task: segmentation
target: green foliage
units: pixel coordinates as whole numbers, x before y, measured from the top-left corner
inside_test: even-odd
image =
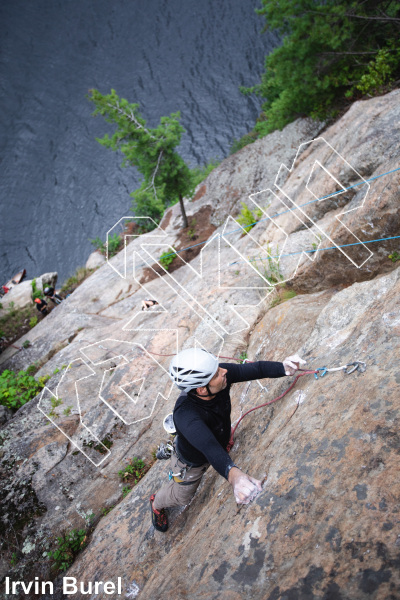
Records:
[[[123,238],[119,234],[115,233],[113,235],[108,237],[108,258],[113,257],[119,250],[123,244]],[[104,243],[98,236],[94,239],[90,240],[93,245],[104,255],[106,254],[107,250],[107,243]]]
[[[55,561],[52,567],[60,571],[65,571],[72,565],[78,552],[85,547],[86,537],[86,533],[85,529],[78,530],[74,529],[69,532],[65,532],[61,536],[57,538],[57,548],[54,550],[47,553],[48,558]]]
[[[124,482],[129,482],[133,484],[137,484],[140,479],[142,478],[146,471],[146,466],[143,460],[137,458],[133,458],[125,467],[118,472],[118,474]]]
[[[111,512],[115,507],[113,504],[113,506],[106,508],[102,508],[101,512],[102,516],[105,516]]]
[[[68,278],[63,284],[61,288],[61,292],[70,292],[77,288],[93,271],[93,269],[86,269],[85,267],[81,267],[76,270],[75,274]]]
[[[13,552],[12,555],[10,563],[11,566],[15,566],[16,565],[18,561],[16,552]]]
[[[260,209],[256,209],[253,213],[246,204],[242,201],[242,209],[240,215],[236,219],[238,223],[244,227],[245,234],[247,233],[256,225],[257,221],[261,218],[263,213]]]
[[[176,253],[168,252],[164,252],[159,258],[159,262],[167,271],[169,266],[173,261],[177,255]]]
[[[71,412],[72,406],[69,406],[63,410],[63,414],[67,416],[69,416]]]
[[[25,340],[22,345],[23,348],[26,349],[30,347],[31,346],[31,342],[29,340]]]
[[[309,116],[323,120],[333,117],[345,107],[347,98],[357,89],[363,93],[378,92],[386,82],[399,76],[400,68],[398,22],[400,3],[389,1],[382,3],[371,0],[326,0],[320,3],[313,0],[261,0],[263,7],[255,11],[266,18],[266,29],[276,30],[283,39],[282,44],[265,58],[265,70],[259,85],[240,89],[245,94],[255,93],[266,99],[262,107],[264,115],[253,130],[261,137],[276,129],[281,129],[288,123],[299,117]]]
[[[318,233],[316,236],[318,240],[318,242],[313,242],[311,243],[313,250],[310,252],[312,253],[316,252],[317,249],[322,239],[322,238]]]
[[[129,486],[124,486],[122,492],[122,497],[125,498],[130,492],[132,488]]]
[[[190,228],[187,233],[188,237],[192,240],[194,240],[196,237],[195,229],[196,223],[196,218],[192,218],[190,225]]]
[[[388,258],[394,263],[400,260],[400,254],[396,251],[395,250],[392,254],[388,255]]]
[[[29,327],[32,328],[36,326],[38,321],[38,319],[36,315],[30,319],[29,323]]]
[[[38,315],[34,304],[21,308],[15,307],[13,302],[11,302],[4,315],[0,317],[0,329],[2,332],[2,336],[6,337],[8,343],[12,343],[23,335],[28,332],[30,328],[29,325],[30,319]]]
[[[96,237],[96,238],[89,240],[96,249],[100,251],[104,256],[106,252],[106,246],[104,242],[102,241],[100,237]]]
[[[242,364],[248,357],[247,353],[246,351],[242,351],[239,357],[239,362],[240,360]]]
[[[110,258],[116,254],[123,243],[123,239],[116,233],[112,234],[114,235],[108,237],[108,258]]]
[[[44,295],[42,291],[37,289],[36,284],[36,278],[34,278],[31,283],[32,291],[32,297],[34,301],[37,298],[43,299],[44,297]]]
[[[89,93],[88,99],[94,103],[96,108],[93,114],[103,116],[107,122],[116,126],[115,132],[111,137],[107,134],[102,138],[97,140],[101,145],[114,151],[120,151],[124,155],[123,166],[135,166],[143,178],[141,186],[131,194],[133,198],[132,210],[136,216],[150,216],[158,223],[167,206],[174,204],[182,197],[190,197],[194,190],[194,177],[191,171],[184,161],[176,151],[176,147],[180,144],[182,134],[185,129],[179,124],[180,112],[172,113],[169,117],[165,116],[161,117],[159,125],[155,128],[148,128],[145,121],[139,112],[139,105],[130,103],[125,99],[118,97],[115,90],[111,90],[111,94],[103,95],[93,88]]]
[[[387,84],[394,80],[393,76],[400,61],[400,48],[395,48],[392,43],[390,48],[383,48],[378,51],[375,59],[369,62],[368,69],[361,77],[359,83],[346,93],[346,97],[351,98],[356,89],[367,95],[371,95],[380,91]]]
[[[51,404],[52,408],[55,408],[61,405],[62,403],[62,399],[60,398],[52,397],[51,400]]]
[[[279,248],[277,244],[276,248],[275,257],[273,255],[273,251],[268,241],[266,244],[266,250],[268,254],[266,261],[260,257],[259,258],[260,263],[257,266],[257,261],[255,261],[254,266],[267,281],[273,286],[277,285],[283,280],[283,276],[280,270],[280,262],[278,257],[279,255]]]
[[[274,308],[273,307],[282,303],[296,296],[297,295],[295,291],[294,290],[290,290],[283,288],[281,290],[279,286],[275,287],[275,289],[277,293],[277,296],[272,300],[270,304],[270,308]]]
[[[45,383],[49,377],[40,377],[38,381],[31,375],[27,372],[22,370],[17,373],[7,369],[2,372],[0,376],[0,404],[14,410],[18,409],[34,397],[42,390],[45,385]]]

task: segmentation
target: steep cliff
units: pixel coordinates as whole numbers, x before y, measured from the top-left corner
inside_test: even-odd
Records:
[[[300,120],[229,157],[211,174],[187,208],[188,217],[215,231],[199,251],[176,258],[169,274],[156,264],[162,252],[182,247],[179,206],[168,209],[159,230],[128,240],[127,248],[90,276],[73,294],[28,334],[33,347],[20,354],[10,348],[1,356],[2,368],[20,369],[39,359],[43,365],[38,375],[62,369],[49,380],[46,392],[21,408],[1,430],[3,552],[1,574],[14,580],[50,579],[50,561],[43,555],[62,531],[91,526],[87,544],[65,575],[87,582],[122,579],[123,597],[195,599],[330,599],[395,598],[399,585],[400,535],[398,513],[399,395],[400,271],[387,256],[399,246],[397,239],[373,241],[400,235],[398,174],[400,91],[354,105],[341,120],[318,136],[321,126]],[[308,368],[343,366],[356,360],[366,362],[366,372],[331,372],[320,379],[305,375],[280,402],[249,414],[239,426],[231,456],[243,470],[263,481],[263,491],[251,505],[237,508],[229,484],[210,468],[189,508],[172,511],[167,534],[155,533],[150,521],[149,496],[165,482],[167,464],[158,460],[124,499],[118,472],[129,458],[141,457],[150,465],[154,448],[164,437],[162,418],[171,411],[178,395],[166,373],[172,353],[196,343],[222,356],[238,357],[245,350],[250,360],[280,360],[296,351],[307,359]],[[280,395],[290,384],[291,378],[276,380],[239,384],[232,386],[233,421],[248,409]],[[247,236],[235,221],[244,200],[253,211],[262,210],[261,219]],[[156,298],[160,305],[142,313],[140,304],[144,298]],[[55,593],[42,598],[62,598],[60,574],[55,582]],[[14,547],[19,561],[9,568]],[[93,593],[74,597],[107,597]]]

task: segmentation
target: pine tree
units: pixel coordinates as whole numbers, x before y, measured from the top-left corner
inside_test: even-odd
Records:
[[[282,44],[266,57],[265,68],[260,84],[249,88],[241,87],[244,94],[255,93],[266,99],[262,107],[263,113],[255,128],[255,132],[261,137],[277,128],[281,129],[288,123],[299,117],[310,116],[317,119],[324,120],[334,117],[348,106],[351,100],[359,99],[365,94],[372,95],[383,92],[400,83],[400,2],[390,0],[262,0],[262,8],[255,10],[266,19],[265,30],[275,30],[283,37]]]
[[[140,188],[131,193],[133,200],[132,209],[136,216],[149,216],[159,223],[165,209],[179,200],[183,219],[183,227],[189,227],[182,197],[192,195],[195,186],[191,170],[176,151],[184,129],[179,123],[180,113],[173,113],[169,116],[161,117],[159,125],[153,129],[146,127],[146,122],[140,114],[138,104],[132,104],[118,96],[113,89],[109,95],[103,95],[93,88],[89,93],[88,99],[96,105],[93,115],[102,115],[107,122],[116,125],[116,131],[110,138],[108,134],[97,140],[100,144],[115,151],[121,151],[125,157],[121,166],[135,166],[143,178]]]

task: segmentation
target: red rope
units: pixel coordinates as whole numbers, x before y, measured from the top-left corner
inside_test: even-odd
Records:
[[[255,407],[249,410],[241,416],[236,425],[231,431],[231,436],[229,444],[233,444],[233,440],[235,432],[239,424],[244,417],[251,412],[255,410],[269,405],[274,403],[285,396],[294,386],[300,377],[307,374],[314,374],[318,371],[305,371],[296,376],[296,377],[292,384],[280,395],[274,399],[261,405]]]
[[[292,384],[280,395],[274,399],[270,401],[255,407],[249,410],[241,416],[234,428],[231,429],[231,435],[230,440],[228,446],[229,450],[233,445],[234,441],[234,435],[237,428],[240,423],[245,416],[254,411],[260,408],[270,405],[283,398],[295,385],[300,377],[309,374],[313,374],[318,373],[318,371],[312,370],[306,370],[298,369],[304,372],[298,374]],[[228,359],[237,361],[240,360],[233,357],[219,356],[218,358]],[[174,355],[167,355],[157,354],[153,352],[147,351],[151,354],[155,354],[159,356],[176,356]],[[249,360],[246,362],[255,362]]]

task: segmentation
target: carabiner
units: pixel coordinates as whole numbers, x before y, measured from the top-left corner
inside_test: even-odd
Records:
[[[365,372],[366,368],[366,363],[361,361],[354,361],[353,363],[349,363],[344,371],[345,374],[351,374],[357,370],[362,373]],[[348,368],[351,367],[350,369]]]
[[[325,366],[323,367],[315,369],[318,371],[322,371],[322,373],[320,373],[320,377],[323,377],[327,372],[327,367]],[[318,380],[318,374],[316,373],[314,373],[314,378]]]

